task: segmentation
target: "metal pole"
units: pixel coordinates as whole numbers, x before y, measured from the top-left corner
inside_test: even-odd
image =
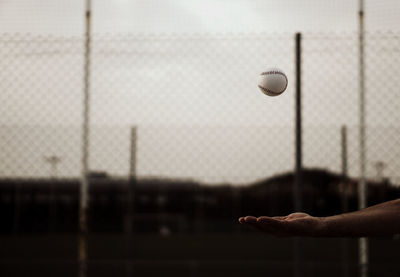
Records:
[[[46,162],[50,164],[50,175],[51,179],[56,179],[58,176],[58,163],[62,162],[61,161],[61,159],[59,156],[54,155],[50,156],[44,156],[45,163]]]
[[[20,216],[21,212],[21,185],[20,183],[16,183],[15,188],[15,197],[14,204],[15,202],[14,211],[14,216],[13,229],[14,233],[18,233],[19,229]]]
[[[296,77],[296,81],[295,122],[295,138],[296,136],[295,145],[296,149],[295,158],[295,177],[293,191],[293,205],[296,212],[302,211],[301,183],[302,167],[302,135],[301,102],[301,33],[296,33],[295,38],[295,57]],[[299,242],[298,238],[293,238],[293,256],[294,260],[293,275],[297,277],[301,276],[301,259]]]
[[[88,196],[88,192],[89,152],[89,105],[90,65],[91,35],[91,0],[86,0],[85,21],[85,41],[84,64],[84,80],[83,114],[82,137],[82,160],[81,179],[80,194],[79,217],[79,251],[78,255],[79,271],[79,277],[87,277],[87,218]]]
[[[386,164],[385,163],[381,161],[378,161],[374,163],[374,165],[376,169],[376,181],[382,183],[384,182],[384,175],[383,173],[386,166]]]
[[[131,130],[131,144],[130,159],[130,163],[129,176],[132,180],[133,179],[136,177],[136,162],[137,144],[137,127],[132,127]]]
[[[358,195],[359,201],[359,209],[363,209],[366,208],[367,202],[366,172],[366,149],[365,145],[366,140],[365,133],[365,88],[364,59],[364,0],[359,0],[359,10],[358,14],[359,20],[359,88],[360,106],[359,110],[360,114],[359,138],[360,148],[360,179]],[[360,277],[368,277],[368,243],[367,238],[359,238],[359,255]]]
[[[341,195],[342,205],[342,212],[344,213],[348,212],[347,186],[348,185],[347,178],[348,173],[347,158],[347,127],[342,125],[341,132],[341,145],[342,175],[342,179],[341,183],[342,187]],[[341,238],[342,262],[342,277],[349,277],[349,254],[348,238]]]
[[[130,151],[130,159],[129,163],[130,165],[129,169],[128,192],[128,201],[126,221],[126,250],[128,261],[126,264],[126,276],[132,276],[133,272],[132,256],[132,236],[133,230],[134,196],[134,192],[136,184],[136,167],[137,159],[136,161],[137,149],[137,128],[132,126],[130,137],[131,142]]]
[[[294,209],[299,212],[302,210],[301,184],[302,162],[302,129],[301,106],[301,33],[296,33],[295,40],[296,38],[296,52],[295,56],[296,72],[296,113],[295,117],[296,125],[295,127],[296,145],[295,180],[294,185]]]
[[[347,128],[346,126],[342,126],[341,131],[341,147],[342,173],[342,212],[344,213],[348,212],[348,201],[346,191],[347,187],[348,169],[348,165],[347,158],[348,160],[347,147]]]
[[[58,177],[58,172],[57,167],[59,162],[60,163],[61,162],[61,158],[59,156],[55,155],[50,155],[52,156],[45,156],[44,158],[45,162],[49,163],[50,165],[50,176],[51,180],[49,182],[49,201],[48,226],[48,230],[49,232],[53,232],[55,231],[56,223],[56,218],[57,210],[56,212],[55,193],[55,184],[56,180]]]

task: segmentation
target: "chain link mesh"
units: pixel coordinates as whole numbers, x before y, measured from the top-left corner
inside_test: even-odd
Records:
[[[130,127],[138,126],[137,176],[186,177],[212,182],[246,183],[272,175],[293,170],[294,162],[294,36],[290,34],[225,34],[211,35],[197,34],[193,35],[94,35],[93,40],[93,51],[91,56],[90,167],[92,171],[104,171],[111,175],[127,176],[129,172]],[[0,37],[1,92],[0,99],[4,107],[1,111],[1,126],[0,177],[42,177],[54,174],[55,169],[46,157],[55,156],[60,158],[56,173],[58,177],[75,177],[79,175],[82,110],[83,42],[81,38],[6,34]],[[358,145],[359,96],[358,91],[358,51],[356,34],[318,33],[306,33],[303,37],[303,156],[304,167],[322,167],[338,173],[341,169],[341,152],[340,129],[345,125],[348,130],[349,174],[359,176]],[[378,175],[378,164],[384,167],[383,175],[397,184],[399,177],[400,163],[397,158],[400,150],[398,137],[399,101],[395,96],[399,86],[399,33],[368,33],[366,37],[367,173],[370,179]],[[259,92],[256,83],[258,74],[271,66],[278,66],[288,74],[289,84],[287,91],[279,97],[266,97]]]

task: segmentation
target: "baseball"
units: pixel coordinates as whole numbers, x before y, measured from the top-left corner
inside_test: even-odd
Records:
[[[283,71],[277,68],[271,68],[266,71],[261,73],[259,77],[258,84],[258,86],[263,93],[269,96],[277,96],[284,92],[286,90],[288,83],[287,77]]]

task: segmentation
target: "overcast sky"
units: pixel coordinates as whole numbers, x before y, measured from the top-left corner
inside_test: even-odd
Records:
[[[93,46],[91,85],[91,121],[93,125],[91,140],[91,169],[107,171],[116,175],[126,175],[129,168],[129,126],[138,125],[138,174],[193,178],[215,182],[246,182],[293,169],[294,164],[294,101],[293,32],[305,32],[303,89],[304,139],[304,162],[306,166],[318,166],[340,171],[340,125],[349,124],[349,173],[358,174],[357,129],[358,120],[357,67],[357,1],[341,0],[200,0],[93,0],[93,30],[98,38]],[[42,157],[55,154],[62,157],[58,173],[63,176],[79,175],[80,169],[80,125],[82,113],[82,45],[84,0],[0,0],[0,31],[3,44],[0,49],[0,90],[0,101],[6,109],[0,110],[0,125],[29,125],[34,127],[4,127],[0,133],[0,176],[49,176],[49,166]],[[378,38],[370,37],[368,50],[367,87],[369,92],[380,91],[368,94],[368,124],[376,126],[395,126],[399,120],[399,99],[391,96],[398,92],[400,58],[397,51],[398,39],[392,37]],[[370,128],[368,174],[374,176],[373,162],[380,160],[388,162],[387,172],[393,175],[400,170],[397,160],[399,148],[396,130],[385,131],[384,138],[396,138],[387,141],[379,139],[383,130]],[[400,0],[366,1],[366,28],[369,32],[382,31],[399,31]],[[258,91],[256,84],[259,72],[271,66],[279,66],[290,77],[287,91],[279,97],[267,98]],[[216,38],[192,39],[184,34],[214,34]],[[48,35],[61,36],[66,40],[42,39]],[[142,34],[146,39],[135,36],[130,38],[127,34]],[[178,34],[176,39],[168,40],[168,34]]]
[[[124,33],[129,32],[157,33],[166,32],[170,33],[219,32],[261,32],[328,31],[353,31],[357,29],[357,18],[358,0],[218,0],[92,0],[94,31],[99,33],[110,32]],[[83,30],[83,20],[84,0],[0,0],[0,32],[11,32],[68,35],[81,35]],[[400,9],[400,1],[396,0],[375,1],[365,0],[366,26],[368,30],[391,30],[400,28],[398,21]]]

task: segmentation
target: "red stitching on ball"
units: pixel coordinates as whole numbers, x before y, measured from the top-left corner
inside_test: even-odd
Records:
[[[266,71],[268,72],[263,72],[259,75],[267,75],[274,74],[278,74],[282,75],[286,77],[286,76],[283,72],[277,71]]]
[[[286,83],[285,87],[279,92],[275,92],[263,87],[259,85],[257,86],[261,89],[266,91],[270,93],[276,94],[280,94],[284,92],[286,89],[288,84],[288,80],[286,75],[282,72],[278,71],[269,71],[267,72],[262,72],[261,75],[278,74],[279,74],[285,77]]]
[[[279,92],[275,92],[263,87],[259,85],[257,86],[262,90],[263,90],[269,93],[278,95],[284,91]]]

